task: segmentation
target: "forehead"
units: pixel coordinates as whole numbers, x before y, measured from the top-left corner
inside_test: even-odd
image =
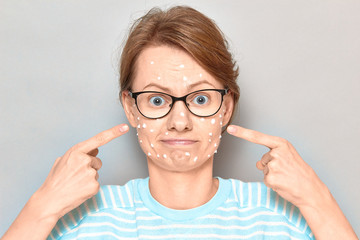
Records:
[[[223,88],[222,84],[218,81],[195,61],[189,54],[182,50],[167,46],[152,46],[143,50],[139,56],[136,63],[136,72],[132,87],[133,91],[156,90],[165,90],[170,93],[179,94],[183,94],[193,90],[197,90],[207,88]]]

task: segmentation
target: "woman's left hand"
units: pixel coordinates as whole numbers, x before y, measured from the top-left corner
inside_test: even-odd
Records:
[[[257,168],[263,171],[264,175],[264,183],[278,193],[278,194],[298,207],[305,206],[315,206],[321,202],[323,193],[327,193],[327,188],[312,169],[300,156],[290,142],[280,137],[272,136],[259,132],[233,125],[230,125],[227,130],[230,134],[248,141],[268,147],[270,151],[263,155],[261,159],[256,164]]]

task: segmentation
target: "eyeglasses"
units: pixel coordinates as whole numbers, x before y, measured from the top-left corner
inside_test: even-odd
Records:
[[[213,115],[217,113],[221,107],[223,100],[223,96],[228,93],[228,89],[204,89],[202,90],[194,91],[182,97],[175,97],[171,95],[161,92],[154,91],[130,92],[130,96],[135,99],[135,103],[140,113],[145,117],[150,119],[154,119],[161,118],[165,116],[170,112],[176,101],[180,101],[184,102],[188,110],[193,114],[200,117],[208,117]]]

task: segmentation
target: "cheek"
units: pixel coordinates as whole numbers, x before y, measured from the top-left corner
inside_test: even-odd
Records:
[[[155,129],[157,129],[155,125],[157,124],[155,124],[157,120],[153,120],[147,119],[141,116],[136,116],[136,121],[137,127],[136,125],[138,139],[141,147],[147,155],[151,156],[150,149],[155,148],[155,143],[154,145],[156,134]]]
[[[222,137],[221,135],[223,124],[223,114],[224,114],[223,110],[220,110],[217,114],[211,117],[204,118],[200,118],[198,123],[202,130],[201,133],[203,144],[201,151],[205,152],[208,158],[210,156],[216,153],[220,143]]]

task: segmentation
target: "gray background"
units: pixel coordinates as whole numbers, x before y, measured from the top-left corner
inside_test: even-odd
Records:
[[[38,1],[0,0],[0,150],[1,156],[0,179],[0,236],[8,228],[30,196],[43,182],[56,158],[63,155],[71,146],[119,123],[127,122],[118,99],[117,66],[118,50],[131,22],[153,6],[169,7],[178,4],[186,4],[196,8],[215,20],[228,38],[241,70],[239,81],[241,92],[239,111],[234,122],[245,127],[286,138],[294,145],[304,160],[310,164],[329,188],[359,236],[360,234],[359,145],[360,129],[359,125],[360,111],[360,1],[354,1],[225,1],[117,1]],[[99,156],[103,161],[103,168],[99,171],[101,184],[124,184],[130,179],[148,176],[145,156],[137,144],[135,130],[100,148]],[[214,175],[246,181],[262,181],[262,173],[256,169],[255,164],[268,149],[233,137],[226,134],[216,155]]]

